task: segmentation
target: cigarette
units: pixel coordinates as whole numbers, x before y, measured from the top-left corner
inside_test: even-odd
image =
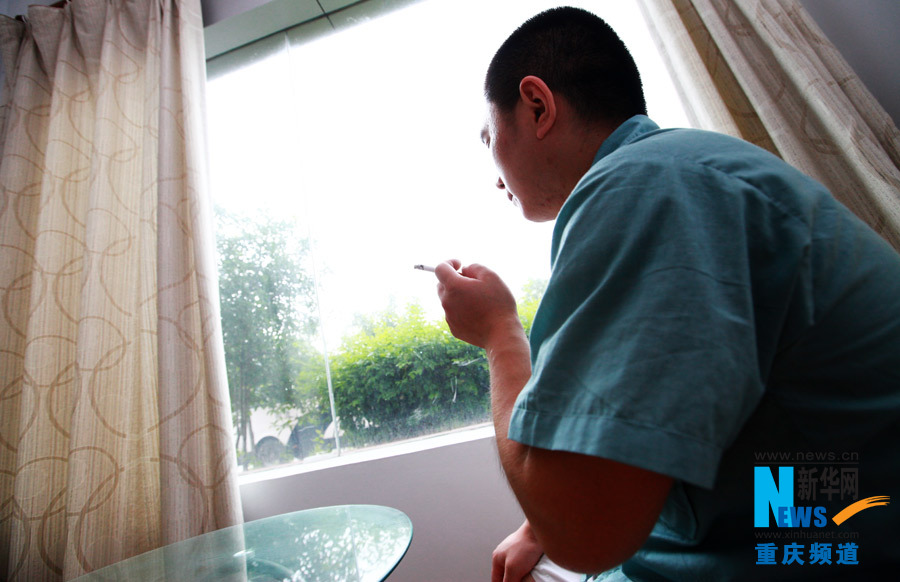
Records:
[[[434,272],[435,271],[435,267],[430,266],[422,264],[417,264],[412,268],[419,270],[430,272]]]

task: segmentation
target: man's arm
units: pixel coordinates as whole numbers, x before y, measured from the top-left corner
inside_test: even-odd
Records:
[[[470,265],[457,274],[458,261],[438,265],[435,271],[439,281],[438,291],[451,331],[456,337],[486,350],[491,378],[492,411],[500,460],[510,484],[540,545],[553,561],[568,569],[587,573],[603,571],[628,559],[645,541],[658,518],[671,486],[670,477],[598,457],[532,447],[507,439],[508,425],[514,402],[531,375],[529,345],[516,312],[515,299],[496,274],[481,265]]]

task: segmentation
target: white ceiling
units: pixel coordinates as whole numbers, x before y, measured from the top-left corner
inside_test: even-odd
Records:
[[[420,0],[201,0],[205,29],[207,58],[214,57],[257,40],[300,24],[319,20],[326,28],[337,29]]]

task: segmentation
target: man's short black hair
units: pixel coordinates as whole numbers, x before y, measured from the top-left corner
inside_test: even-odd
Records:
[[[588,11],[570,7],[561,7],[548,10],[529,19],[508,37],[495,54],[488,69],[485,82],[485,95],[489,102],[505,112],[511,111],[519,98],[519,83],[524,76],[533,75],[542,79],[553,92],[563,96],[582,120],[592,123],[610,121],[621,122],[637,114],[646,114],[646,107],[639,73],[632,57],[622,41],[607,23]]]

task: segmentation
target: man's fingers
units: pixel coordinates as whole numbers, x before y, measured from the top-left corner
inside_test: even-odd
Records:
[[[459,270],[462,265],[461,261],[455,259],[451,259],[440,263],[435,268],[435,275],[439,281],[443,282],[454,276],[459,276]]]
[[[465,277],[480,279],[485,273],[491,273],[490,269],[480,264],[474,263],[461,268],[463,269],[459,272]]]
[[[503,582],[505,571],[504,565],[505,557],[495,553],[492,558],[492,569],[491,582]]]
[[[458,272],[462,266],[462,262],[457,259],[449,259],[441,263],[443,265],[448,265],[454,272]]]
[[[464,277],[474,279],[484,279],[485,277],[496,276],[496,274],[489,268],[477,263],[462,266],[461,260],[451,259],[438,264],[435,268],[435,274],[439,280],[443,281],[455,275],[461,275]]]

